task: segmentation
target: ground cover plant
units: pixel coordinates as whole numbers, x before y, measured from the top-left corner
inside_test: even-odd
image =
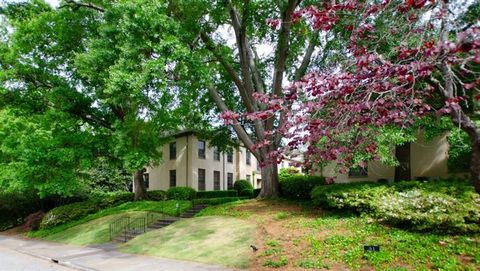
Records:
[[[253,242],[258,249],[253,255],[250,270],[298,269],[327,270],[476,270],[480,267],[480,237],[479,233],[449,234],[411,231],[387,226],[378,223],[370,218],[336,210],[335,212],[312,208],[309,204],[292,202],[283,200],[246,200],[207,208],[201,212],[199,216],[222,216],[233,217],[255,223],[258,228],[255,240]],[[362,250],[364,245],[380,245],[380,252],[370,252],[366,253]]]
[[[121,250],[125,252],[143,254],[215,264],[233,267],[243,268],[248,267],[251,250],[250,245],[255,237],[255,225],[246,221],[230,217],[221,217],[210,216],[183,220],[172,224],[162,229],[149,232],[134,239],[128,242]]]
[[[71,233],[77,234],[88,234],[87,232],[91,230],[91,225],[101,226],[103,227],[112,221],[113,221],[116,215],[126,215],[130,213],[146,212],[161,213],[172,216],[185,211],[191,208],[191,201],[181,201],[171,200],[169,201],[142,201],[125,203],[116,207],[106,209],[73,221],[60,225],[51,228],[34,231],[28,233],[28,237],[42,238],[56,240],[75,240],[75,236],[70,236]],[[102,241],[105,239],[100,239],[92,238],[92,242],[97,243]],[[97,221],[96,222],[98,219],[109,216],[110,218]],[[179,207],[177,211],[176,204],[179,203]],[[69,228],[78,227],[69,231]],[[91,221],[96,221],[89,224],[87,223]]]
[[[457,180],[421,181],[412,181],[389,184],[366,183],[337,184],[333,185],[316,187],[312,193],[313,202],[325,208],[333,208],[353,211],[370,216],[384,223],[414,230],[452,232],[480,232],[480,197],[474,190],[473,186],[466,180]]]

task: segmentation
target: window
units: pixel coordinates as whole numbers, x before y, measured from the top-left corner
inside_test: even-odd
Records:
[[[214,190],[220,190],[220,171],[214,171]]]
[[[149,188],[149,173],[144,173],[143,177],[145,185],[145,188]]]
[[[257,187],[260,187],[261,185],[261,179],[257,179]]]
[[[261,168],[260,163],[261,162],[257,161],[256,165],[256,169],[259,173],[261,170]]]
[[[205,169],[198,169],[198,191],[205,191]]]
[[[246,164],[249,165],[251,164],[251,155],[250,151],[246,150]]]
[[[367,167],[363,168],[358,166],[359,167],[351,168],[349,170],[348,176],[352,178],[368,177],[368,169]]]
[[[249,182],[251,182],[251,175],[246,175],[246,180]]]
[[[228,190],[233,189],[233,173],[227,173],[227,188]]]
[[[175,160],[176,158],[176,142],[172,142],[171,144],[170,142],[169,149],[169,156],[170,160]]]
[[[232,153],[231,151],[227,153],[227,162],[229,163],[233,163],[233,151]]]
[[[220,151],[218,147],[215,147],[214,150],[214,160],[219,161],[220,161]]]
[[[170,187],[176,187],[176,170],[171,170],[170,169],[169,174]]]
[[[198,157],[204,159],[205,159],[205,152],[206,146],[205,141],[203,141],[199,140],[197,145],[198,149]]]

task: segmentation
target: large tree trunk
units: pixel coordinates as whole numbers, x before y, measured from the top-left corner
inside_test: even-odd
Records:
[[[262,168],[261,172],[262,180],[262,186],[261,191],[258,197],[259,198],[275,198],[279,196],[280,189],[279,188],[279,179],[278,175],[277,166],[276,164],[270,164]]]
[[[139,170],[137,170],[134,174],[134,197],[136,201],[138,200],[142,200],[146,199],[146,190],[144,180],[144,174],[145,170],[143,169]]]

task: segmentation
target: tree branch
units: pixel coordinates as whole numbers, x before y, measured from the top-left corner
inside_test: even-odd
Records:
[[[317,34],[318,36],[318,31],[314,31],[312,38],[310,40],[307,48],[302,61],[299,67],[296,69],[294,77],[294,81],[299,81],[305,74],[307,70],[309,63],[310,65],[311,58],[316,46],[318,45],[318,39]]]
[[[72,0],[66,0],[64,1],[68,4],[65,4],[59,7],[60,8],[69,7],[73,7],[74,10],[76,10],[83,7],[83,8],[87,8],[95,10],[103,13],[104,11],[105,13],[105,9],[92,3],[82,3]]]
[[[260,154],[256,151],[251,150],[254,144],[254,143],[241,125],[237,122],[232,124],[232,126],[242,142],[243,142],[248,149],[252,151],[252,152],[257,158]],[[208,89],[210,95],[218,107],[222,112],[230,110],[228,108],[222,99],[220,95],[214,86],[209,86]]]

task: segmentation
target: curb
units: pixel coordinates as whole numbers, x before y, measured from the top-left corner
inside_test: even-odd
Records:
[[[100,270],[90,268],[67,261],[64,261],[37,254],[31,253],[27,251],[19,249],[14,250],[20,253],[34,257],[51,262],[80,271],[98,271]]]

